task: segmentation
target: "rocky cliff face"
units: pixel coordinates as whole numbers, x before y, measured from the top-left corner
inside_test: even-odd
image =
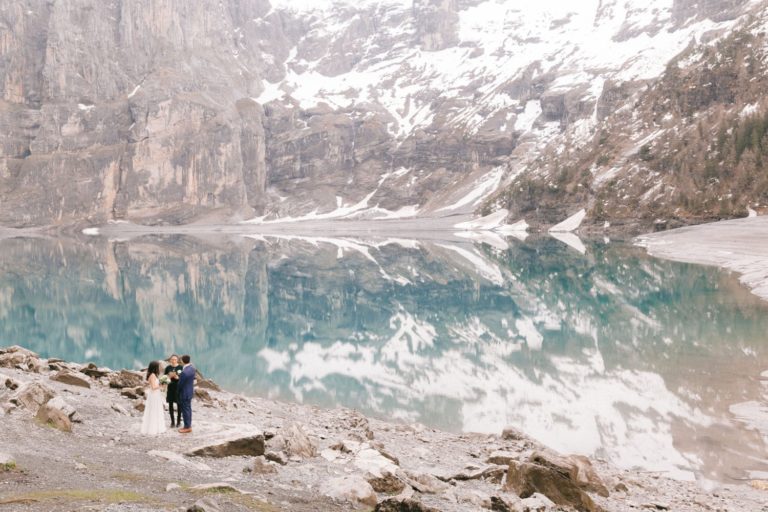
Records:
[[[659,77],[668,61],[695,40],[703,42],[724,38],[755,5],[741,0],[699,2],[656,0],[632,9],[615,0],[580,6],[578,13],[549,2],[524,7],[487,0],[397,0],[349,3],[240,0],[177,2],[110,0],[24,0],[0,7],[0,226],[92,223],[125,219],[145,223],[176,223],[202,219],[235,220],[256,216],[277,217],[306,215],[383,217],[442,214],[473,209],[507,177],[537,172],[529,167],[544,146],[590,137],[611,112],[627,106],[644,82]],[[576,194],[541,219],[555,218],[587,198]]]
[[[235,20],[262,15],[270,5],[258,1],[221,3],[207,0],[192,2],[119,1],[101,2],[79,0],[56,2],[30,0],[0,6],[3,29],[0,57],[3,88],[0,121],[4,129],[0,138],[0,223],[17,225],[64,223],[82,219],[143,218],[159,220],[171,213],[176,221],[204,210],[223,209],[234,212],[259,204],[263,197],[265,179],[263,126],[260,109],[250,101],[238,101],[259,91],[260,86],[257,61],[262,58],[256,49],[240,49],[234,29]]]

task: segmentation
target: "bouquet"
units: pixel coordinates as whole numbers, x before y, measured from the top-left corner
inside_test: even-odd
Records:
[[[170,383],[170,380],[168,376],[166,375],[164,375],[159,378],[160,385],[161,384],[166,385]]]

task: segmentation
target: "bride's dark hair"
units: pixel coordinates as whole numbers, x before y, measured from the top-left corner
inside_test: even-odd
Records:
[[[155,374],[153,375],[159,376],[160,370],[160,365],[159,361],[152,361],[149,365],[147,370],[146,379],[147,381],[149,379],[150,375]]]

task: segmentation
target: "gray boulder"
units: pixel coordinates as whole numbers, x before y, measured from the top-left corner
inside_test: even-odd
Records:
[[[266,460],[282,465],[286,465],[288,461],[287,456],[284,452],[271,450],[264,454]]]
[[[9,401],[16,406],[34,410],[38,407],[44,404],[54,396],[53,390],[43,384],[35,382],[30,382],[18,388]]]
[[[50,400],[46,403],[50,406],[58,409],[62,411],[73,422],[82,422],[75,408],[70,404],[61,396],[56,396]]]
[[[506,480],[504,486],[504,490],[513,492],[522,498],[527,498],[538,492],[544,495],[558,505],[571,506],[581,512],[596,512],[600,510],[591,499],[571,477],[569,472],[530,462],[521,462],[513,461],[509,467]]]
[[[324,495],[337,500],[349,501],[354,503],[358,503],[372,507],[376,506],[378,500],[375,492],[371,485],[362,477],[355,475],[351,475],[331,479],[321,486],[321,491]]]
[[[109,378],[109,383],[110,387],[119,389],[126,388],[130,388],[143,387],[145,383],[145,376],[139,372],[124,370],[111,374]]]
[[[451,487],[449,484],[428,473],[422,473],[407,471],[398,474],[398,476],[409,485],[419,492],[426,494],[438,494],[446,490]]]
[[[193,449],[186,454],[189,456],[198,456],[218,458],[232,456],[260,456],[265,454],[265,443],[263,434],[257,434],[217,441],[213,443]]]
[[[72,432],[72,422],[65,412],[47,403],[40,407],[36,415],[36,420],[40,423],[57,429],[66,432]]]
[[[276,450],[285,452],[289,457],[312,458],[318,455],[317,446],[309,437],[299,425],[294,423],[270,440],[270,446]]]
[[[506,451],[494,451],[486,460],[487,463],[491,464],[508,466],[513,460],[517,460],[521,457],[518,453]]]
[[[552,469],[562,473],[567,473],[571,479],[580,487],[587,492],[593,492],[605,497],[609,497],[609,492],[587,457],[576,455],[565,457],[549,450],[535,452],[529,457],[529,461]]]
[[[367,479],[368,482],[377,493],[381,493],[393,495],[401,493],[405,488],[406,484],[394,474],[388,472],[380,476],[369,475]]]
[[[112,372],[106,368],[98,368],[94,363],[90,363],[84,367],[80,369],[80,372],[90,377],[95,379],[99,379],[110,374]]]
[[[51,380],[59,382],[70,385],[81,387],[90,388],[91,386],[90,382],[82,376],[67,369],[63,369],[55,373],[50,376]]]
[[[529,436],[518,429],[512,426],[508,426],[503,430],[501,434],[501,438],[505,440],[520,441],[526,441],[531,440]]]
[[[120,392],[121,396],[131,399],[137,399],[146,395],[144,389],[142,386],[133,388],[131,387],[122,388]]]
[[[271,474],[277,473],[277,469],[275,465],[266,460],[265,456],[259,456],[255,457],[252,468],[252,473],[256,475],[260,475]]]

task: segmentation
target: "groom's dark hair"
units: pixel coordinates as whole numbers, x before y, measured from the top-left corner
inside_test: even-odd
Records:
[[[181,358],[183,364],[189,364],[191,360],[191,358],[190,356],[185,354]]]

